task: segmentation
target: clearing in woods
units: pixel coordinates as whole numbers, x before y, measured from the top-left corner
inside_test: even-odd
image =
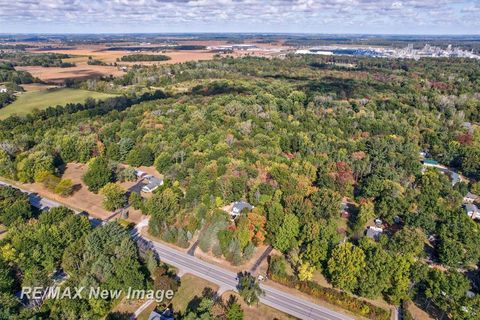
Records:
[[[14,102],[0,109],[0,119],[4,119],[12,115],[25,115],[31,112],[35,109],[39,109],[40,110],[48,108],[50,106],[64,105],[68,103],[83,103],[88,98],[100,99],[100,100],[116,96],[115,95],[77,89],[65,88],[55,88],[44,90],[27,92],[20,94]]]

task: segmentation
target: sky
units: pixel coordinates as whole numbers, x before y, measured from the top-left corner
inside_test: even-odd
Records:
[[[0,33],[120,33],[225,32],[292,33],[316,33],[393,34],[480,34],[480,0],[326,0],[320,1],[306,0],[120,0],[0,0]]]

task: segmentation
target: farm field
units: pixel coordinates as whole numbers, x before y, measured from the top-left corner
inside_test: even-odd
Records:
[[[118,68],[113,66],[88,65],[85,61],[84,63],[79,63],[74,67],[67,68],[34,66],[19,66],[15,68],[18,70],[27,71],[35,77],[49,83],[58,84],[63,83],[65,79],[70,79],[83,80],[93,78],[99,78],[103,76],[120,76],[125,73]],[[64,59],[67,61],[70,59]]]
[[[66,62],[75,63],[74,67],[65,68],[57,67],[27,66],[19,66],[15,69],[30,72],[33,76],[49,83],[63,83],[65,79],[71,79],[82,80],[94,78],[99,78],[103,76],[112,76],[117,77],[122,76],[125,72],[122,67],[130,68],[134,65],[140,65],[149,66],[153,65],[183,63],[190,61],[210,60],[214,58],[216,53],[207,49],[195,50],[164,50],[160,53],[172,58],[166,61],[133,61],[135,62],[118,61],[122,56],[136,54],[132,51],[118,50],[108,50],[110,46],[102,45],[78,45],[74,47],[56,47],[45,49],[39,49],[35,43],[35,47],[28,50],[31,53],[37,54],[42,53],[70,54],[71,58],[62,59]],[[257,44],[258,48],[254,50],[239,50],[228,54],[235,57],[240,57],[249,55],[270,57],[275,55],[279,52],[270,50],[280,50],[289,48],[280,44]],[[178,41],[179,44],[188,45],[215,46],[228,45],[228,41]],[[89,57],[101,61],[107,65],[88,65]],[[158,52],[143,52],[146,54],[161,54]],[[126,44],[118,44],[119,47],[126,46]]]
[[[0,119],[4,119],[14,114],[21,115],[25,115],[31,112],[35,109],[43,110],[50,106],[64,105],[68,103],[83,103],[87,98],[102,99],[106,99],[115,95],[77,89],[63,88],[55,88],[53,89],[27,92],[20,94],[14,102],[1,109],[0,110]]]

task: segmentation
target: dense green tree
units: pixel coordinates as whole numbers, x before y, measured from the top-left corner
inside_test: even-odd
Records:
[[[0,293],[11,292],[13,285],[14,282],[13,273],[9,265],[0,256]]]
[[[274,275],[282,277],[286,276],[286,272],[287,262],[284,256],[272,255],[269,258],[269,267],[268,271]]]
[[[480,259],[480,238],[477,236],[480,230],[477,224],[468,217],[465,213],[460,210],[450,213],[445,222],[440,225],[438,229],[438,234],[440,241],[438,249],[439,257],[441,262],[449,266],[454,267],[465,266],[471,264],[476,264]]]
[[[53,157],[45,152],[41,151],[37,151],[27,155],[17,162],[17,168],[16,166],[18,180],[22,182],[33,182],[40,173],[46,172],[54,174],[54,161]]]
[[[145,202],[143,208],[145,213],[151,216],[149,223],[149,228],[150,232],[154,235],[159,235],[161,231],[165,229],[172,221],[175,217],[178,212],[179,208],[179,199],[177,195],[172,189],[168,188],[159,193],[156,193],[149,199]]]
[[[31,218],[33,215],[33,209],[30,203],[28,196],[24,194],[18,190],[13,188],[4,186],[0,186],[0,223],[1,223],[8,227],[18,220],[25,220]]]
[[[204,297],[199,301],[198,305],[195,309],[191,308],[187,309],[187,313],[183,319],[188,320],[195,320],[199,319],[204,320],[211,320],[215,319],[215,315],[213,313],[213,308],[215,303],[213,299],[209,297]]]
[[[149,166],[153,165],[154,159],[154,155],[152,150],[147,146],[142,146],[144,147],[136,147],[130,151],[126,159],[127,163],[135,167],[144,166]]]
[[[348,242],[340,244],[334,248],[331,258],[328,261],[328,272],[333,285],[350,292],[356,288],[360,277],[366,265],[365,262],[365,255],[362,249],[353,245]]]
[[[410,279],[410,275],[411,267],[413,260],[410,256],[396,255],[393,258],[393,266],[392,270],[390,288],[386,291],[387,300],[391,303],[397,305],[403,300],[409,299]]]
[[[244,318],[244,313],[240,305],[237,301],[236,297],[232,295],[230,295],[230,297],[227,302],[226,309],[226,319],[229,320],[243,320]]]
[[[432,269],[429,273],[426,283],[425,293],[426,297],[430,299],[439,307],[443,310],[449,312],[452,307],[453,306],[461,301],[465,296],[470,287],[468,280],[463,274],[456,272],[450,272],[446,273],[435,269]]]
[[[68,179],[61,179],[57,185],[55,187],[54,192],[64,197],[69,196],[73,193],[74,189],[74,186],[72,180]]]
[[[129,205],[133,207],[135,209],[141,209],[143,204],[143,199],[141,195],[139,193],[135,192],[131,192],[129,197],[128,200]]]
[[[267,207],[267,222],[266,226],[267,232],[267,237],[272,244],[279,231],[281,226],[285,218],[285,214],[282,206],[279,202],[275,202]]]
[[[388,243],[388,248],[393,251],[400,254],[407,255],[411,255],[415,257],[419,256],[423,252],[426,241],[426,237],[424,232],[420,229],[415,229],[406,227],[398,232],[392,237]]]
[[[296,245],[296,238],[299,233],[299,223],[298,219],[295,215],[291,214],[286,214],[282,224],[278,231],[273,243],[274,247],[282,252],[286,252]]]
[[[120,186],[114,183],[109,183],[100,189],[100,193],[104,196],[103,204],[104,208],[110,211],[114,211],[123,207],[127,204],[127,198],[124,189]]]
[[[93,192],[97,192],[103,187],[114,180],[114,176],[108,162],[105,158],[100,157],[94,159],[89,163],[87,171],[83,177],[83,182],[87,185],[89,190]]]
[[[0,176],[1,176],[12,179],[15,178],[16,170],[16,169],[12,156],[3,150],[0,149]]]
[[[390,279],[394,264],[395,264],[394,260],[386,251],[382,249],[380,245],[376,243],[371,239],[367,238],[362,238],[360,242],[360,248],[365,252],[365,269],[359,274],[358,281],[358,293],[362,296],[370,298],[377,298],[390,287]]]
[[[312,201],[314,209],[314,213],[317,218],[333,218],[338,216],[340,212],[342,198],[339,193],[327,188],[322,188],[311,196]]]
[[[365,201],[360,205],[360,209],[355,219],[354,229],[357,234],[358,234],[362,233],[367,223],[371,220],[375,218],[374,204],[370,201]]]
[[[248,305],[258,304],[260,296],[264,294],[263,290],[260,287],[255,277],[247,272],[243,272],[238,275],[239,280],[238,289],[240,294]]]

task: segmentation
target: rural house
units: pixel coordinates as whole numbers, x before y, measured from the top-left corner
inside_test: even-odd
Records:
[[[142,187],[142,191],[147,193],[151,193],[164,183],[162,179],[155,177],[151,175],[147,175],[146,177],[145,175],[145,180],[148,181],[148,184]]]
[[[243,210],[246,209],[249,211],[250,211],[255,207],[253,206],[247,202],[243,201],[236,201],[238,202],[234,202],[230,211],[230,215],[231,215],[233,219],[240,215]]]
[[[480,212],[477,206],[473,204],[467,203],[469,204],[465,204],[464,209],[468,216],[473,219],[479,219],[480,217]]]
[[[383,229],[379,227],[369,226],[366,231],[366,236],[375,240],[378,241],[381,235],[382,233],[383,235]]]

